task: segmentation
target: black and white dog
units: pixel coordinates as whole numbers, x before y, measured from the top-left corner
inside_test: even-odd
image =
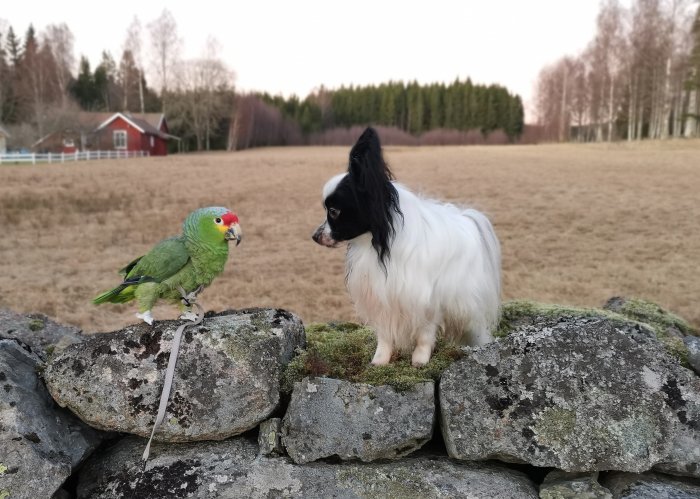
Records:
[[[351,150],[348,172],[331,178],[322,189],[327,217],[312,236],[315,242],[332,248],[345,241],[349,243],[346,258],[346,285],[360,317],[376,330],[378,344],[372,363],[379,366],[389,363],[394,350],[411,351],[413,366],[422,366],[430,360],[439,329],[450,339],[476,347],[490,342],[499,318],[500,304],[500,246],[491,224],[485,215],[473,209],[467,209],[419,197],[393,180],[393,176],[383,158],[379,139],[374,129],[368,127]]]

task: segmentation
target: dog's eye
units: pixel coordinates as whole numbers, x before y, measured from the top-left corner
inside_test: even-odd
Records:
[[[329,208],[328,211],[328,213],[331,219],[337,219],[340,214],[340,210],[339,210],[335,208]]]

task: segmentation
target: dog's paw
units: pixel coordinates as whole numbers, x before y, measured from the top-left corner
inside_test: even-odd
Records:
[[[375,358],[369,363],[373,366],[379,366],[388,365],[390,362],[390,358],[388,359],[377,359]]]
[[[417,368],[425,366],[429,362],[432,351],[431,346],[423,345],[418,345],[414,350],[412,354],[412,366]]]

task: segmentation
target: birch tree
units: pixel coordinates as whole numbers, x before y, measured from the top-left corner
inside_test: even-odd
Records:
[[[127,31],[126,39],[124,43],[124,50],[131,53],[138,75],[139,104],[140,112],[145,114],[144,84],[143,86],[144,78],[142,52],[142,29],[141,24],[137,16],[135,16],[132,21]]]
[[[689,59],[687,78],[685,82],[684,81],[688,96],[687,101],[684,136],[688,138],[700,136],[700,5],[696,12],[692,28],[690,37],[692,49]]]
[[[221,59],[219,43],[211,37],[207,42],[203,57],[196,59],[184,61],[179,67],[177,85],[177,93],[173,95],[172,108],[173,121],[187,134],[195,138],[197,150],[210,150],[212,137],[218,134],[221,120],[227,116],[233,104],[234,74]]]
[[[58,25],[51,25],[47,26],[43,39],[46,47],[50,52],[53,63],[53,70],[55,82],[62,106],[66,106],[69,93],[68,89],[75,67],[74,42],[74,37],[71,31],[65,23]]]
[[[173,71],[180,54],[181,46],[181,41],[177,33],[177,25],[175,20],[169,10],[165,9],[157,19],[148,24],[150,34],[151,48],[151,56],[155,64],[157,79],[160,85],[162,104],[162,112],[166,111],[167,94],[169,87]]]

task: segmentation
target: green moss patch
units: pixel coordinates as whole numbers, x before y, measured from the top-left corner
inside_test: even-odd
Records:
[[[45,325],[44,321],[42,319],[34,318],[35,319],[31,319],[28,325],[29,329],[34,332],[44,329]]]
[[[291,392],[294,383],[308,376],[336,378],[354,382],[376,385],[389,385],[398,390],[406,390],[418,383],[428,381],[437,380],[445,369],[463,354],[459,347],[439,341],[429,363],[425,367],[415,368],[411,366],[410,355],[395,355],[388,366],[371,366],[370,362],[376,348],[376,339],[372,329],[357,324],[345,323],[312,324],[306,327],[307,348],[294,358],[284,371],[282,384],[284,392]]]

